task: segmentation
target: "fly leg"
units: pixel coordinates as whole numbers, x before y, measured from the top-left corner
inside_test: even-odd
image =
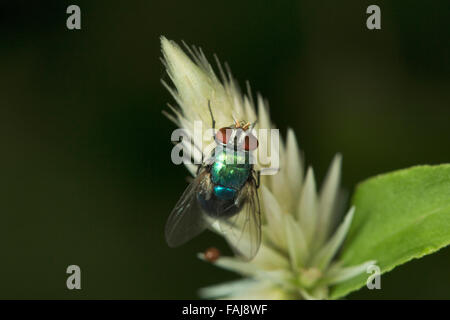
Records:
[[[254,171],[255,174],[256,172],[256,177],[255,181],[256,185],[255,186],[257,190],[260,186],[260,175],[261,171],[259,169],[258,171]]]
[[[214,140],[216,140],[215,127],[216,122],[215,121],[212,111],[211,107],[210,100],[208,100],[208,106],[211,117],[212,125],[212,136]],[[213,156],[215,152],[216,151],[213,151]]]
[[[208,106],[211,117],[212,122],[213,134],[214,136],[215,134],[215,119],[214,119],[210,103],[210,100],[208,100]]]

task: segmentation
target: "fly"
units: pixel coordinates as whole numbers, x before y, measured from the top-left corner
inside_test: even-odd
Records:
[[[250,260],[257,254],[261,241],[261,222],[259,201],[257,191],[259,187],[259,171],[254,170],[252,159],[252,153],[258,146],[258,140],[251,132],[252,127],[249,122],[241,121],[215,131],[215,122],[211,108],[208,102],[214,132],[214,139],[217,145],[210,156],[199,167],[195,178],[186,189],[172,211],[166,224],[165,231],[166,241],[170,247],[176,247],[183,244],[214,224],[219,224],[217,229],[225,235],[234,252],[245,259]]]

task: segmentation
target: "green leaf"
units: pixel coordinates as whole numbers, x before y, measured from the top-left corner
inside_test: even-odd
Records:
[[[359,185],[353,198],[353,204],[356,209],[354,218],[341,253],[340,259],[345,266],[357,265],[369,260],[375,260],[382,273],[388,272],[395,267],[413,259],[432,253],[450,244],[450,164],[434,166],[418,166],[370,178]],[[339,284],[332,288],[331,298],[339,298],[365,285],[369,274],[364,273],[356,277]]]

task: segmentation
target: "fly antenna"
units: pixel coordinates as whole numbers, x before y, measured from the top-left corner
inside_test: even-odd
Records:
[[[250,126],[250,122],[248,122],[242,126],[242,128],[245,132]]]

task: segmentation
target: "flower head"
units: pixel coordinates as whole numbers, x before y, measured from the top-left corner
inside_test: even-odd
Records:
[[[285,143],[280,140],[279,147],[280,171],[276,174],[262,177],[259,192],[261,207],[262,231],[262,245],[256,257],[251,262],[246,262],[237,257],[221,257],[212,263],[217,266],[241,274],[243,279],[202,289],[201,296],[212,298],[267,299],[327,299],[330,286],[365,272],[371,261],[358,266],[344,267],[335,258],[349,228],[355,211],[352,207],[340,222],[342,204],[339,187],[341,164],[341,155],[336,155],[332,162],[324,182],[318,192],[313,170],[310,166],[304,176],[304,163],[293,130],[289,129]],[[242,94],[227,67],[225,73],[216,57],[220,78],[216,75],[201,49],[186,47],[190,57],[175,43],[161,37],[163,61],[174,88],[163,82],[178,104],[178,108],[171,107],[173,114],[166,115],[173,121],[193,136],[193,121],[202,121],[206,128],[210,126],[211,120],[208,108],[208,101],[213,107],[218,128],[228,126],[233,119],[243,119],[252,122],[258,119],[257,128],[272,129],[267,103],[259,94],[255,104],[248,84],[246,94]],[[192,157],[196,158],[201,157],[204,149],[198,148],[193,151]],[[196,166],[186,165],[191,173],[195,175]],[[204,260],[203,253],[198,256]]]

